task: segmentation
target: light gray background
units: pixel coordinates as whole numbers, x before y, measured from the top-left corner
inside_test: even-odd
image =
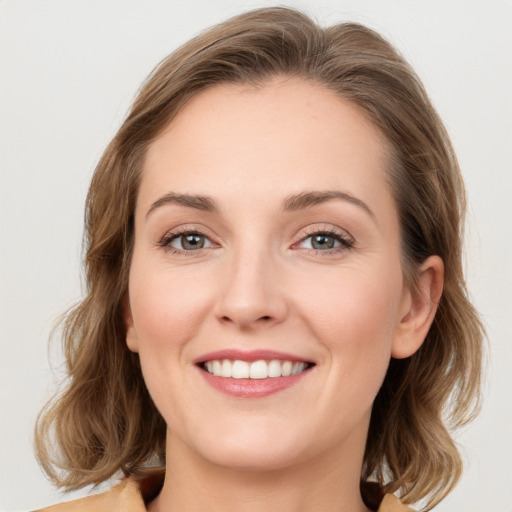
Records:
[[[25,510],[63,500],[42,475],[32,454],[32,430],[37,411],[49,396],[59,375],[59,351],[51,350],[57,370],[51,371],[48,361],[47,338],[55,317],[80,296],[80,260],[83,205],[89,179],[102,150],[121,122],[141,81],[158,61],[197,32],[236,13],[276,2],[237,0],[101,0],[0,0],[0,479],[0,509]],[[345,20],[361,21],[380,31],[397,45],[417,70],[448,128],[460,160],[467,185],[469,201],[467,274],[471,292],[488,328],[490,353],[483,411],[478,420],[458,437],[468,467],[458,488],[436,509],[440,512],[512,512],[512,346],[510,320],[512,316],[512,161],[512,0],[405,1],[395,0],[305,0],[283,2],[304,9],[325,24]]]

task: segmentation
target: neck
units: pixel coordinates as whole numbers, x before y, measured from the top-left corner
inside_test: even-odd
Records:
[[[333,450],[285,468],[269,470],[243,470],[224,467],[211,463],[192,451],[171,434],[168,434],[167,445],[166,475],[163,488],[160,494],[148,507],[148,512],[198,512],[206,510],[213,512],[283,512],[307,512],[315,509],[324,512],[369,512],[362,500],[359,489],[362,460],[362,453],[352,453],[360,450],[351,447],[348,454],[346,450]],[[355,448],[360,443],[347,444]]]

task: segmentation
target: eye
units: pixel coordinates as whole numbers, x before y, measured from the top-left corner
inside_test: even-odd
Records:
[[[299,248],[309,250],[316,252],[335,253],[350,249],[353,245],[352,239],[344,233],[332,230],[325,231],[323,230],[316,230],[316,231],[303,238],[299,243],[295,244],[294,248]]]
[[[327,250],[332,249],[341,245],[341,242],[331,235],[322,234],[312,235],[304,239],[301,243],[302,247],[318,250]]]
[[[189,231],[191,232],[172,233],[163,238],[159,245],[163,247],[167,248],[176,252],[191,252],[198,251],[205,248],[213,247],[213,244],[208,237],[201,233]]]

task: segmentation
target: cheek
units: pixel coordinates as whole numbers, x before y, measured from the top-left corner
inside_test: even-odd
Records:
[[[199,276],[184,272],[171,272],[167,269],[154,268],[148,272],[147,268],[140,272],[136,260],[132,266],[130,278],[130,301],[135,329],[136,329],[141,350],[148,349],[148,345],[161,349],[174,348],[190,339],[201,324],[202,317],[209,301],[208,292],[209,288]]]
[[[190,396],[193,390],[188,389],[188,380],[183,378],[184,372],[192,371],[187,357],[189,341],[196,336],[203,322],[209,302],[207,291],[212,288],[205,286],[199,286],[201,279],[186,272],[170,272],[168,268],[163,268],[157,264],[151,265],[141,265],[134,257],[130,274],[129,291],[133,322],[137,338],[139,356],[146,385],[156,405],[168,424],[186,424],[186,415],[184,411],[193,411],[195,407],[193,403],[181,408],[175,406],[186,396]]]
[[[307,288],[302,286],[300,309],[314,335],[325,347],[332,358],[332,365],[338,368],[343,374],[357,377],[357,372],[364,376],[375,372],[379,375],[385,373],[390,358],[392,343],[398,320],[402,292],[401,281],[401,272],[399,264],[391,268],[379,269],[369,272],[362,268],[346,267],[309,281]]]

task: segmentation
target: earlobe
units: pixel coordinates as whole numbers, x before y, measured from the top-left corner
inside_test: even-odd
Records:
[[[415,287],[407,292],[404,297],[402,313],[392,348],[392,357],[399,359],[410,357],[420,348],[426,337],[434,319],[442,293],[444,281],[444,265],[442,259],[438,256],[430,256],[420,267],[418,280]]]
[[[134,352],[138,352],[138,341],[136,331],[134,325],[133,318],[129,302],[129,298],[130,297],[126,296],[123,302],[123,316],[125,325],[126,333],[126,343],[129,349]]]

